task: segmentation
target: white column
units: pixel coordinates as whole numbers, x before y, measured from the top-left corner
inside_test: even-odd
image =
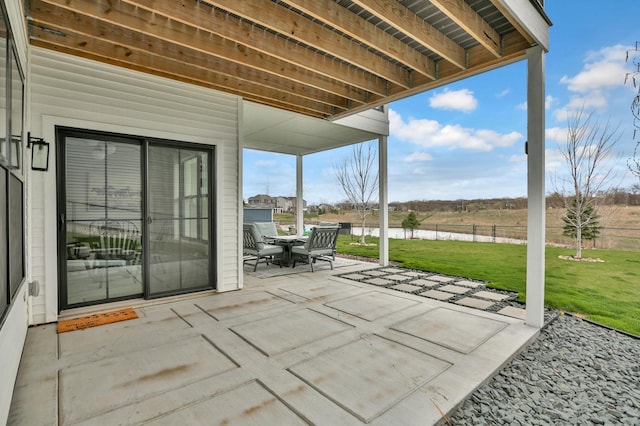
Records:
[[[542,47],[532,47],[527,52],[528,74],[527,92],[528,136],[527,148],[528,180],[528,220],[527,243],[526,296],[526,324],[535,327],[542,327],[544,323],[544,294],[545,272],[545,216],[546,212],[545,201],[545,55]]]
[[[244,268],[243,235],[244,211],[243,186],[243,163],[244,159],[243,155],[244,143],[243,131],[244,123],[244,104],[242,98],[238,98],[238,126],[237,165],[238,169],[237,180],[237,199],[238,205],[237,226],[238,250],[237,254],[238,280],[238,289],[244,288]],[[218,172],[219,168],[223,168],[220,151],[216,151],[216,172]],[[224,246],[219,244],[216,255],[218,262],[223,262],[222,254],[224,250],[220,249]],[[223,282],[222,268],[216,268],[217,272],[217,280],[218,284]],[[216,234],[223,234],[222,230],[223,223],[216,221]],[[221,244],[223,240],[219,236],[215,243]],[[223,211],[216,211],[218,217]],[[222,203],[215,203],[217,205]]]
[[[301,154],[297,154],[296,157],[296,231],[298,236],[304,235],[304,222],[303,191],[303,157]]]
[[[387,266],[389,263],[388,230],[388,184],[387,153],[387,135],[380,135],[378,148],[379,166],[379,252],[380,265]]]

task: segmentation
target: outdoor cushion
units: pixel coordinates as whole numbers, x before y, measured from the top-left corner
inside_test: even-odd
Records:
[[[257,228],[259,233],[263,238],[263,240],[265,236],[273,236],[278,235],[276,224],[273,222],[256,222],[253,224],[255,224]]]

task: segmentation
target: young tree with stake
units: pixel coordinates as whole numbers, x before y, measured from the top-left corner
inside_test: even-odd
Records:
[[[376,196],[378,189],[378,173],[376,165],[377,155],[373,142],[367,142],[353,145],[350,155],[344,158],[341,162],[334,166],[336,179],[341,189],[347,200],[355,209],[361,221],[361,234],[360,243],[365,245],[365,237],[366,219],[371,213],[373,204],[378,202]]]
[[[592,114],[585,114],[582,109],[567,118],[567,136],[566,143],[558,148],[568,169],[567,177],[563,181],[563,186],[556,191],[564,195],[565,205],[567,213],[563,219],[565,223],[565,232],[574,236],[576,245],[576,258],[582,258],[582,243],[584,234],[589,237],[592,230],[596,228],[600,217],[597,211],[598,203],[601,198],[597,195],[609,193],[607,186],[612,178],[613,169],[612,156],[612,149],[621,137],[617,127],[613,129],[608,122],[603,126],[593,119]],[[569,185],[570,190],[565,190],[564,185]]]

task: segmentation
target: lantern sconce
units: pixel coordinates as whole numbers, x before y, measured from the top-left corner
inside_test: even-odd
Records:
[[[31,137],[30,132],[28,132],[28,138],[27,149],[32,148],[32,159],[31,170],[48,171],[49,148],[49,144],[43,138],[39,138]]]

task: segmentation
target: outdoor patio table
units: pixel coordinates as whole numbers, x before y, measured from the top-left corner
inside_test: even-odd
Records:
[[[309,237],[305,236],[289,235],[279,235],[275,236],[264,236],[266,242],[284,247],[283,254],[282,264],[285,266],[290,266],[291,260],[291,248],[294,246],[301,245],[305,244]]]

